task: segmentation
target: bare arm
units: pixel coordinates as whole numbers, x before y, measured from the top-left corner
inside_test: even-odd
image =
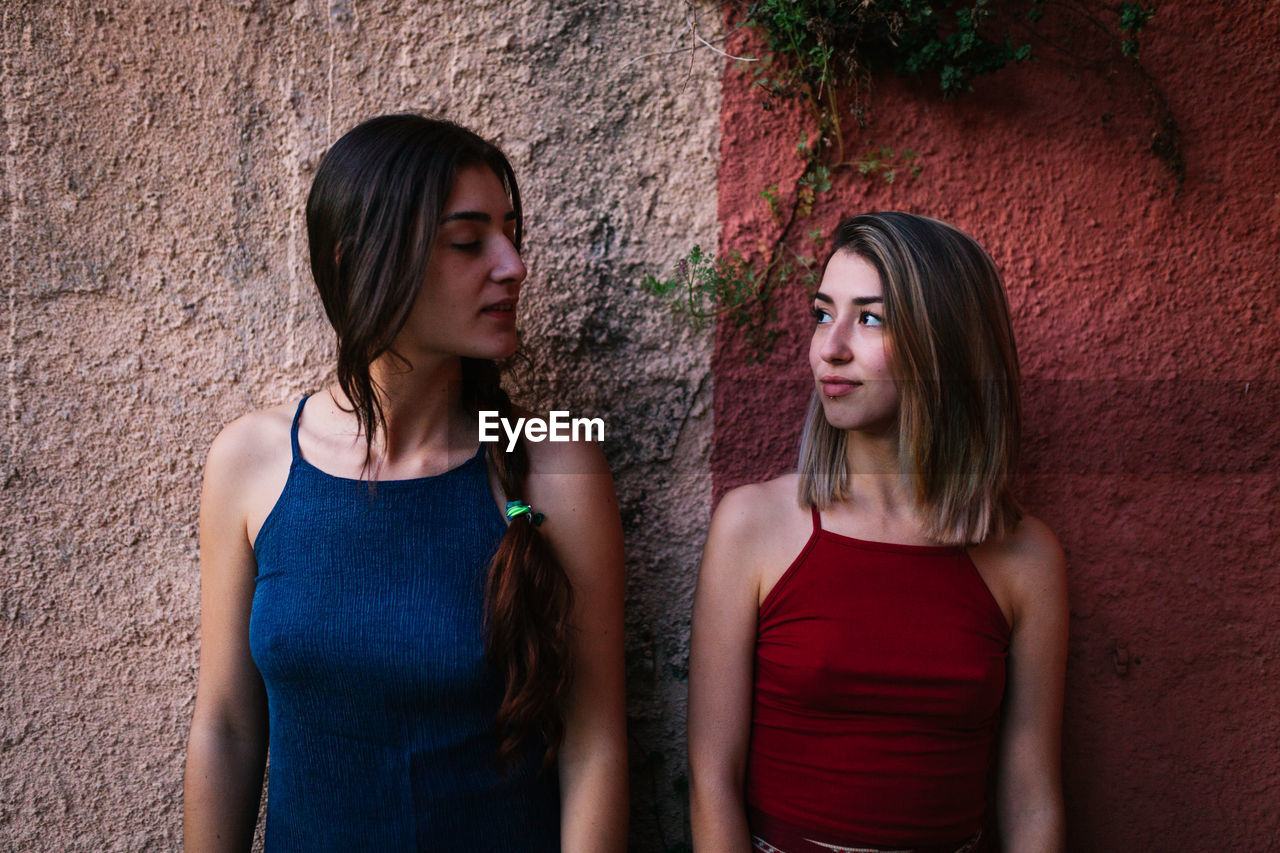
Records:
[[[248,432],[240,421],[225,430],[214,443],[206,466],[200,513],[201,585],[201,649],[197,695],[188,745],[184,790],[184,840],[187,851],[241,851],[250,849],[256,821],[267,746],[266,700],[262,682],[249,653],[249,620],[256,568],[246,529],[245,487],[255,460],[248,451]]]
[[[759,600],[759,573],[752,567],[750,500],[745,489],[726,494],[716,511],[709,530],[695,594],[692,622],[689,704],[689,757],[691,776],[691,817],[695,850],[740,853],[751,848],[745,808],[745,774],[750,728],[756,622]]]
[[[564,707],[565,737],[559,755],[561,802],[561,843],[563,851],[625,851],[627,843],[628,795],[623,636],[624,571],[622,530],[612,478],[602,454],[594,445],[542,445],[543,452],[531,455],[530,503],[547,517],[541,529],[569,577],[573,594],[571,650],[575,675]]]
[[[1064,557],[1055,537],[1041,522],[1028,518],[1021,522],[1004,554],[1012,592],[1013,620],[1004,724],[1001,733],[998,798],[1003,849],[1012,853],[1058,853],[1064,849],[1065,824],[1061,780],[1060,748],[1068,624],[1067,584]]]

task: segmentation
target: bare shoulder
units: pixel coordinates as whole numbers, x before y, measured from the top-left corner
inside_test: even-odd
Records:
[[[1036,517],[1024,516],[1010,533],[999,540],[980,546],[985,549],[989,548],[991,556],[1001,562],[1008,571],[1025,578],[1041,575],[1057,575],[1065,572],[1065,557],[1057,538],[1050,528]]]
[[[527,495],[519,496],[529,502],[535,511],[546,516],[540,530],[550,541],[576,588],[589,577],[602,573],[621,576],[622,535],[618,504],[610,470],[602,452],[594,443],[582,441],[556,442],[534,442],[526,440],[530,465],[526,486]]]
[[[1040,520],[1030,516],[1024,516],[1013,530],[999,540],[991,540],[970,550],[970,555],[1000,602],[1006,602],[1015,622],[1031,606],[1048,606],[1065,608],[1067,591],[1066,560],[1057,538],[1050,528]]]
[[[530,474],[534,476],[566,474],[589,475],[610,475],[610,470],[603,453],[595,442],[582,440],[558,441],[530,441],[526,439],[524,443],[528,453],[530,464]]]
[[[554,540],[560,536],[581,534],[583,527],[604,524],[620,526],[619,514],[611,472],[602,452],[594,443],[583,441],[554,442],[525,440],[529,461],[529,473],[526,487],[529,494],[521,497],[529,501],[536,511],[545,514],[547,522],[543,532]]]
[[[796,517],[801,511],[796,499],[796,474],[788,474],[767,481],[740,486],[730,490],[721,498],[713,516],[712,525],[736,540],[754,543],[768,542],[787,529],[795,526]]]
[[[703,572],[711,583],[747,583],[757,591],[757,602],[762,601],[803,548],[812,532],[810,516],[797,502],[797,476],[789,474],[768,481],[736,487],[724,495],[714,513],[704,553]]]
[[[246,413],[223,428],[216,437],[210,449],[208,459],[208,470],[213,471],[251,467],[267,463],[278,457],[282,452],[291,456],[290,431],[294,408],[288,404]]]
[[[284,405],[247,413],[223,428],[210,447],[205,468],[201,513],[234,524],[245,532],[250,544],[284,487],[292,457],[290,434],[294,406]]]

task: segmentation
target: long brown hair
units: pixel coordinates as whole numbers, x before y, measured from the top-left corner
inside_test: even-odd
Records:
[[[910,484],[930,538],[948,544],[971,544],[1008,533],[1022,516],[1010,486],[1018,455],[1021,426],[1018,359],[1005,293],[993,261],[972,237],[947,223],[913,214],[886,212],[851,217],[837,227],[832,255],[845,250],[865,259],[877,270],[884,292],[885,323],[901,402],[898,423],[901,473]],[[816,392],[811,401],[801,443],[799,497],[802,504],[823,507],[849,496],[844,432],[828,424]]]
[[[486,586],[489,655],[504,679],[505,693],[495,718],[495,729],[500,737],[499,759],[504,765],[514,758],[521,742],[535,731],[545,740],[544,766],[553,763],[565,730],[560,705],[573,679],[569,639],[572,590],[565,571],[538,530],[533,515],[527,513],[512,519],[489,567]],[[492,361],[463,359],[463,399],[477,410],[497,410],[501,418],[512,418],[512,404],[500,384],[500,372]],[[487,458],[508,498],[524,498],[529,465],[526,446],[522,438],[510,452],[504,452],[500,442],[487,443]]]
[[[503,183],[516,215],[515,245],[519,250],[523,235],[523,213],[514,172],[499,148],[454,123],[401,113],[369,119],[340,138],[323,157],[309,194],[306,214],[311,266],[324,308],[337,336],[337,382],[353,408],[366,442],[367,465],[376,433],[387,425],[370,365],[385,354],[397,358],[391,344],[404,326],[424,278],[439,221],[458,172],[472,165],[487,165]],[[515,759],[521,744],[534,733],[545,741],[544,763],[553,762],[564,734],[561,704],[572,678],[569,639],[572,592],[566,573],[527,514],[511,521],[488,570],[486,586],[487,652],[506,689],[495,719],[499,761],[506,765]],[[461,401],[470,411],[495,410],[509,418],[512,408],[495,362],[463,358]],[[487,459],[508,499],[525,498],[529,461],[523,439],[512,452],[504,453],[499,442],[487,446]]]

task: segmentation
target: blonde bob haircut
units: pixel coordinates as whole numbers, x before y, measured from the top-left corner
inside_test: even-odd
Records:
[[[856,216],[842,222],[835,233],[832,254],[848,251],[869,262],[878,272],[884,295],[884,323],[900,401],[898,431],[901,472],[911,487],[928,536],[942,544],[969,545],[1006,535],[1022,516],[1011,490],[1011,479],[1016,466],[1021,424],[1018,358],[1004,289],[992,260],[973,238],[945,222],[905,213],[884,212]],[[826,507],[850,497],[845,431],[830,426],[816,390],[810,403],[800,446],[798,498],[802,506]]]

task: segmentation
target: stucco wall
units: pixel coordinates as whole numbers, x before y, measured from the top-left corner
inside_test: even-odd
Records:
[[[446,115],[498,140],[512,158],[525,192],[531,274],[520,317],[532,363],[523,403],[606,417],[606,443],[622,499],[628,547],[628,658],[636,847],[657,851],[684,838],[674,781],[683,771],[683,679],[689,593],[709,500],[710,383],[707,336],[688,333],[633,286],[643,268],[668,266],[685,242],[715,243],[720,59],[705,51],[668,54],[693,43],[689,18],[707,10],[681,2],[196,2],[108,2],[6,2],[0,12],[3,206],[0,227],[5,406],[0,455],[0,848],[30,850],[165,850],[179,847],[182,765],[195,684],[198,641],[197,502],[203,455],[220,426],[245,410],[295,399],[325,382],[332,343],[309,278],[300,209],[318,158],[335,136],[369,114],[408,109]]]
[[[782,305],[783,335],[766,363],[748,367],[740,341],[722,329],[711,374],[707,339],[664,316],[632,286],[643,268],[664,267],[695,243],[752,248],[769,221],[758,190],[787,179],[802,118],[784,108],[762,114],[741,75],[725,66],[707,50],[673,53],[720,26],[713,7],[675,2],[411,2],[43,3],[19,0],[0,8],[0,242],[5,407],[0,445],[0,849],[176,850],[180,834],[181,773],[198,649],[197,497],[203,454],[219,426],[245,410],[292,399],[324,383],[332,345],[307,274],[300,206],[319,155],[337,134],[368,114],[408,108],[446,115],[497,139],[511,155],[527,196],[531,277],[521,319],[531,359],[523,401],[606,417],[628,543],[628,646],[635,850],[672,850],[684,843],[682,781],[688,599],[712,494],[708,466],[715,390],[714,490],[790,468],[806,386],[801,355],[808,330],[802,297]],[[1278,631],[1280,343],[1276,274],[1280,161],[1272,135],[1280,17],[1273,3],[1166,3],[1144,37],[1144,59],[1181,123],[1189,173],[1181,194],[1150,152],[1149,104],[1130,71],[1040,49],[1040,61],[979,83],[978,94],[946,104],[920,86],[877,79],[863,142],[921,151],[922,176],[892,184],[843,176],[815,218],[826,229],[848,210],[902,208],[949,218],[978,236],[1006,273],[1027,380],[1026,503],[1057,530],[1070,558],[1073,611],[1065,765],[1072,849],[1268,848],[1280,834]]]
[[[1188,173],[1182,191],[1149,149],[1154,124],[1140,75],[1093,50],[1087,31],[1061,27],[1053,35],[1068,51],[1037,41],[1038,61],[978,82],[976,94],[945,103],[926,86],[876,78],[865,132],[844,119],[857,144],[920,151],[921,176],[892,183],[843,173],[812,222],[829,233],[844,213],[882,209],[910,210],[951,220],[979,238],[1006,276],[1025,376],[1026,444],[1022,490],[1030,511],[1054,527],[1068,555],[1072,606],[1064,755],[1070,850],[1274,849],[1280,836],[1280,684],[1276,672],[1280,640],[1280,293],[1278,278],[1280,151],[1274,136],[1280,14],[1272,2],[1164,2],[1144,36],[1142,57],[1180,123]],[[780,304],[784,332],[772,356],[754,367],[734,330],[722,325],[714,362],[716,423],[715,493],[791,468],[809,386],[804,355],[810,330],[805,294],[793,293]],[[789,108],[763,113],[744,76],[729,69],[724,82],[720,187],[721,246],[749,252],[772,225],[758,191],[771,182],[789,186],[801,167],[792,152],[805,120]]]

